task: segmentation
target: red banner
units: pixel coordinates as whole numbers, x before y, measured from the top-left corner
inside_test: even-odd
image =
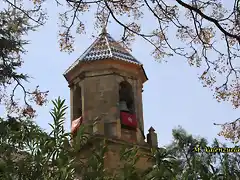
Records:
[[[131,114],[126,112],[120,112],[121,119],[122,123],[123,124],[127,126],[129,126],[135,128],[137,127],[137,123],[136,116],[135,114]]]
[[[76,132],[81,125],[82,123],[82,117],[80,117],[77,119],[72,121],[71,128],[71,132],[74,133]]]

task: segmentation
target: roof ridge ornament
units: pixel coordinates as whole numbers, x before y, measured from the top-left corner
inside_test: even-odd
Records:
[[[102,34],[107,34],[106,26],[104,26],[102,30]]]
[[[104,25],[102,28],[101,34],[99,35],[106,35],[107,33],[107,25]]]

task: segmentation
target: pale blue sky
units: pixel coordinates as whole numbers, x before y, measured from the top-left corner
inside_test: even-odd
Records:
[[[145,129],[146,133],[150,126],[153,126],[158,134],[159,145],[165,145],[171,142],[172,134],[172,129],[180,125],[190,133],[208,138],[210,140],[217,136],[220,129],[212,124],[215,122],[221,123],[235,119],[239,117],[238,109],[234,111],[230,103],[219,103],[214,99],[211,91],[207,88],[203,88],[198,79],[197,70],[189,66],[186,60],[179,56],[175,56],[167,59],[169,63],[161,63],[155,62],[153,58],[150,54],[152,47],[138,37],[133,46],[133,56],[143,63],[146,72],[149,79],[144,85],[143,104]],[[27,87],[32,88],[38,85],[44,90],[49,90],[49,100],[55,99],[59,96],[66,99],[66,104],[69,105],[70,95],[68,85],[62,74],[83,52],[93,41],[91,37],[92,32],[97,33],[93,28],[91,15],[85,17],[84,21],[87,22],[87,34],[76,38],[76,49],[74,53],[70,54],[60,52],[57,40],[58,26],[57,8],[55,3],[48,1],[47,5],[49,9],[49,19],[44,27],[40,28],[38,32],[30,33],[27,38],[31,40],[31,44],[27,46],[28,53],[24,57],[25,63],[21,71],[26,72],[33,77],[30,84],[26,84]],[[52,120],[49,112],[52,106],[51,103],[45,107],[39,108],[38,111],[37,123],[44,129],[49,130],[49,124]],[[108,29],[108,31],[114,39],[119,39],[122,29],[112,24]],[[154,22],[143,20],[144,25],[143,29],[147,29]],[[70,128],[69,110],[66,121],[66,128]]]

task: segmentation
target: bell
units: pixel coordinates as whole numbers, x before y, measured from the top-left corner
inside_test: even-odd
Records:
[[[129,112],[129,109],[127,107],[126,101],[120,101],[119,103],[119,107],[120,111],[125,111]]]

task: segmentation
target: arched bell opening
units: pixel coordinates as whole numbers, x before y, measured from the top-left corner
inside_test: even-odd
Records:
[[[135,113],[134,104],[134,97],[132,88],[131,84],[126,81],[124,81],[120,83],[119,88],[119,101],[120,111],[128,112],[129,113],[133,114]]]
[[[131,84],[126,81],[124,81],[119,84],[119,107],[121,119],[121,126],[123,129],[127,129],[131,130],[136,129],[137,125],[137,123],[135,113],[134,101],[134,97],[133,90]]]

